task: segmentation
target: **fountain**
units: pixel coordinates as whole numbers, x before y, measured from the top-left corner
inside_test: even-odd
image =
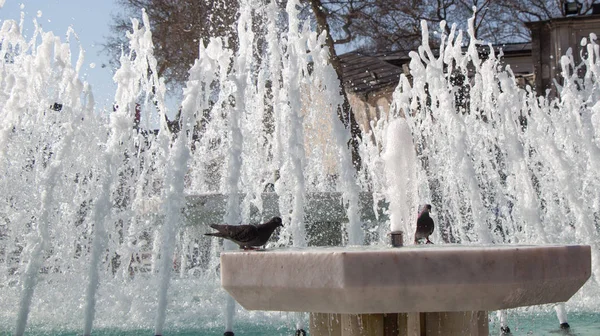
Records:
[[[279,249],[262,253],[242,252],[225,252],[221,254],[221,278],[223,286],[245,309],[310,312],[311,334],[315,336],[336,335],[344,336],[423,335],[488,335],[488,311],[566,301],[587,281],[590,275],[590,246],[551,246],[494,245],[490,246],[462,246],[381,248]]]
[[[203,332],[217,334],[247,327],[275,331],[282,324],[292,330],[306,328],[304,314],[246,311],[235,304],[221,288],[219,253],[230,247],[202,237],[208,222],[248,223],[282,214],[285,226],[268,248],[290,247],[299,250],[325,242],[338,245],[367,245],[376,250],[388,244],[390,231],[404,231],[404,241],[411,241],[419,201],[432,202],[437,225],[433,241],[464,245],[590,245],[592,278],[567,304],[567,309],[599,313],[600,247],[600,113],[598,104],[598,46],[595,35],[585,41],[585,67],[576,67],[569,51],[562,59],[564,82],[558,89],[560,98],[538,96],[529,88],[519,88],[510,69],[500,70],[500,58],[492,53],[488,59],[480,60],[476,40],[471,38],[468,51],[462,52],[463,36],[454,29],[443,40],[440,56],[429,48],[427,27],[423,25],[423,46],[411,54],[411,78],[402,77],[389,115],[374,123],[361,146],[363,168],[356,174],[346,145],[350,135],[336,116],[341,101],[337,80],[321,36],[299,17],[297,1],[289,1],[286,9],[243,0],[238,24],[239,48],[233,51],[225,39],[215,38],[199,46],[200,57],[192,67],[179,107],[180,130],[172,133],[166,118],[175,114],[165,101],[166,87],[157,74],[149,23],[132,20],[129,53],[124,53],[114,79],[117,84],[114,111],[100,111],[94,106],[93,89],[79,78],[84,54],[72,55],[69,32],[66,42],[38,27],[30,40],[22,36],[20,23],[6,20],[0,30],[0,182],[2,193],[0,207],[0,331],[21,334],[76,332],[90,335],[117,328],[122,332],[142,330],[159,335],[203,327]],[[260,29],[253,26],[254,17],[262,17]]]

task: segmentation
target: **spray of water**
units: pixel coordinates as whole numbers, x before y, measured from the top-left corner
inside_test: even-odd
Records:
[[[387,128],[385,150],[383,157],[385,164],[388,189],[386,191],[386,198],[390,203],[390,223],[391,231],[401,231],[409,233],[413,223],[416,222],[418,207],[418,197],[416,183],[416,168],[417,164],[416,157],[412,143],[412,137],[411,132],[404,118],[400,118],[391,122]]]
[[[576,297],[579,308],[597,311],[599,283],[600,160],[599,49],[594,35],[582,42],[589,56],[584,57],[585,76],[577,77],[579,68],[569,51],[561,60],[565,82],[557,88],[557,98],[539,96],[528,87],[521,88],[509,68],[501,70],[500,58],[493,53],[480,60],[481,43],[472,37],[464,53],[462,33],[453,28],[444,36],[438,52],[429,47],[427,26],[423,26],[423,46],[411,54],[410,77],[402,76],[394,95],[392,111],[387,118],[374,122],[361,147],[363,167],[355,172],[347,145],[350,134],[336,116],[340,107],[339,82],[329,62],[324,40],[299,18],[299,2],[290,0],[286,9],[243,1],[238,29],[239,48],[231,49],[226,38],[214,38],[199,47],[199,58],[191,69],[176,113],[169,113],[164,97],[166,89],[157,74],[148,20],[132,21],[129,52],[121,56],[121,66],[116,73],[115,109],[107,111],[96,110],[89,86],[78,78],[83,56],[71,64],[70,45],[37,27],[30,41],[23,38],[20,24],[5,20],[0,31],[0,187],[3,191],[0,207],[0,306],[18,308],[0,310],[0,324],[9,324],[21,335],[28,325],[64,327],[90,334],[95,327],[153,328],[157,335],[174,326],[194,325],[200,318],[232,331],[235,318],[255,323],[257,314],[242,310],[219,288],[219,252],[230,247],[202,237],[207,227],[190,223],[188,199],[196,194],[225,204],[225,215],[216,220],[234,224],[269,220],[262,196],[273,193],[285,227],[271,246],[307,246],[310,240],[306,235],[307,201],[313,193],[338,193],[347,212],[347,244],[365,244],[359,194],[369,192],[375,209],[386,199],[390,221],[380,217],[371,244],[383,244],[390,227],[413,233],[418,203],[432,203],[437,226],[433,239],[442,242],[468,244],[591,244],[594,278]],[[302,326],[301,316],[260,313],[262,319]],[[179,131],[172,133],[167,124],[167,115],[179,114]],[[251,24],[257,16],[264,25],[260,30]]]
[[[417,170],[419,198],[430,197],[435,209],[440,230],[436,230],[437,239],[465,244],[476,243],[575,243],[592,245],[593,254],[593,271],[597,278],[599,273],[597,237],[599,224],[597,195],[598,177],[597,159],[599,131],[593,121],[597,116],[594,100],[598,90],[595,70],[597,66],[597,47],[594,36],[585,44],[591,55],[584,62],[590,71],[580,79],[570,52],[561,60],[565,79],[564,85],[558,87],[558,98],[552,99],[538,96],[530,87],[520,88],[509,67],[504,71],[492,48],[480,45],[471,35],[468,51],[462,52],[462,33],[453,26],[448,36],[444,36],[438,53],[434,53],[426,43],[411,54],[410,71],[412,80],[402,77],[394,95],[392,119],[405,115],[417,152]],[[385,139],[385,134],[396,128],[395,120],[375,128],[377,139]],[[386,154],[398,145],[389,136],[384,144]],[[491,55],[485,60],[479,59],[479,48],[489,49]],[[427,35],[427,27],[423,25],[423,36]]]

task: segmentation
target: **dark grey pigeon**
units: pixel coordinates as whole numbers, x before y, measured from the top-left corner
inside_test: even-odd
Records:
[[[417,226],[415,234],[415,244],[419,243],[421,239],[426,239],[426,244],[434,244],[430,241],[429,237],[433,232],[435,227],[434,226],[434,220],[430,217],[429,213],[431,209],[431,204],[425,204],[421,210],[417,220]]]
[[[247,249],[251,249],[265,245],[276,228],[283,225],[280,217],[275,217],[263,224],[253,225],[227,225],[211,224],[210,227],[217,230],[219,232],[207,233],[204,235],[220,237],[232,241],[240,246],[240,248]]]

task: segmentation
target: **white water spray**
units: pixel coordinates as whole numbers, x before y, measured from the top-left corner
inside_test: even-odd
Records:
[[[417,164],[411,132],[404,118],[400,118],[390,122],[386,131],[386,141],[384,145],[384,150],[383,159],[385,163],[385,172],[387,180],[388,189],[386,191],[386,196],[390,203],[390,223],[391,231],[404,231],[407,238],[409,232],[413,232],[416,221],[419,203],[416,184],[417,178],[415,169]]]
[[[52,211],[55,206],[55,186],[60,183],[58,176],[64,165],[63,160],[71,155],[72,143],[74,139],[74,131],[71,123],[66,123],[53,126],[59,129],[46,129],[47,135],[60,134],[60,138],[56,144],[45,144],[45,157],[39,158],[47,162],[40,181],[41,190],[39,214],[37,216],[37,231],[32,243],[33,247],[24,274],[21,298],[19,302],[19,311],[16,324],[15,335],[24,335],[25,329],[35,288],[37,284],[39,273],[42,267],[44,257],[48,250],[51,239],[49,227],[52,223]],[[70,64],[70,53],[60,53],[62,46],[59,42],[56,58],[59,64]],[[78,81],[78,72],[66,67],[63,71],[65,78],[80,85]],[[42,39],[42,45],[51,46],[55,45],[56,39],[52,33],[44,33]],[[50,76],[45,78],[36,78],[39,82],[46,84],[57,79],[49,73]],[[41,53],[33,57],[48,58],[50,54]],[[69,90],[60,93],[66,97],[70,94]],[[71,111],[60,111],[68,114]],[[73,101],[78,102],[78,98]]]
[[[539,97],[530,89],[518,87],[511,71],[500,71],[499,61],[493,53],[486,61],[478,58],[475,45],[463,54],[461,34],[454,27],[444,39],[439,56],[427,46],[411,54],[411,79],[403,76],[394,96],[394,105],[389,120],[377,122],[372,136],[377,142],[363,141],[363,169],[358,180],[352,170],[347,142],[349,134],[336,117],[340,99],[334,72],[328,62],[322,38],[297,19],[296,7],[283,12],[272,4],[265,8],[257,5],[251,10],[268,18],[263,50],[252,47],[259,44],[259,29],[241,36],[239,50],[234,52],[223,39],[213,39],[200,49],[200,59],[190,74],[179,120],[184,133],[171,134],[166,124],[166,110],[160,81],[147,73],[153,63],[149,32],[137,27],[129,34],[137,59],[125,54],[115,78],[118,84],[115,111],[95,111],[87,87],[57,65],[50,51],[65,48],[44,45],[41,30],[30,43],[21,36],[21,26],[3,22],[0,64],[0,186],[3,191],[0,213],[1,306],[10,307],[21,301],[19,309],[0,311],[0,321],[23,330],[25,323],[79,329],[83,319],[85,335],[95,328],[130,328],[153,325],[156,332],[167,332],[169,325],[187,326],[197,324],[198,315],[232,329],[234,312],[247,323],[258,323],[254,315],[234,306],[219,289],[218,266],[219,241],[202,238],[206,219],[191,217],[195,209],[185,206],[188,198],[198,195],[227,200],[227,215],[210,221],[234,224],[269,219],[260,199],[265,187],[274,182],[279,211],[287,226],[274,246],[306,246],[310,240],[303,231],[309,209],[305,208],[311,193],[341,192],[348,215],[349,244],[363,243],[357,193],[372,192],[373,198],[390,200],[391,225],[412,233],[417,203],[430,199],[437,217],[436,239],[450,243],[591,244],[593,252],[593,275],[598,279],[598,215],[600,211],[598,169],[599,128],[598,49],[595,38],[585,42],[591,56],[585,59],[587,74],[579,79],[573,70],[558,91],[560,98]],[[568,306],[597,312],[598,281],[591,281]],[[179,274],[188,274],[173,282],[172,261],[174,251],[188,251]],[[297,316],[263,313],[263,317],[296,326]],[[145,127],[133,128],[137,103]],[[51,159],[45,162],[44,144],[53,143]],[[59,141],[69,136],[74,138],[62,152]],[[64,105],[60,114],[48,110],[55,102]],[[574,69],[573,58],[566,56],[563,68]],[[392,191],[382,178],[400,183]],[[377,233],[386,234],[390,223],[382,223]],[[60,77],[41,86],[36,79]],[[321,120],[325,131],[314,136]],[[185,229],[186,239],[175,239]],[[28,58],[36,48],[38,59]]]

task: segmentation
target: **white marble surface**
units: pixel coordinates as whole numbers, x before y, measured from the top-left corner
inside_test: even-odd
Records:
[[[222,252],[221,257],[221,272],[222,286],[247,310],[293,311],[354,314],[361,313],[423,312],[496,310],[524,306],[566,301],[587,281],[591,273],[591,252],[589,246],[520,246],[516,245],[486,246],[435,245],[431,246],[409,246],[398,248],[317,248]]]

